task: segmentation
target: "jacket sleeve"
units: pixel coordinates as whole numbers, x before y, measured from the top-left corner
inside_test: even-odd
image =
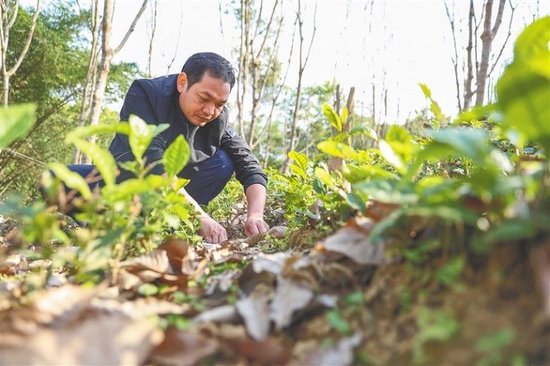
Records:
[[[159,123],[156,111],[156,94],[153,85],[146,80],[136,80],[131,85],[126,95],[120,114],[120,121],[128,121],[130,115],[135,115],[139,117],[149,124],[157,124]],[[111,144],[109,149],[117,161],[123,162],[133,160],[135,160],[130,148],[127,135],[117,134]],[[145,161],[149,164],[161,160],[166,147],[166,141],[162,133],[154,138],[144,154]],[[152,174],[163,174],[164,170],[163,166],[159,164],[154,167],[151,171]]]
[[[236,177],[243,186],[245,190],[252,184],[260,184],[266,187],[267,185],[267,176],[262,169],[257,159],[253,155],[245,139],[237,134],[229,125],[223,133],[221,141],[221,148],[227,152],[231,158],[234,166]]]

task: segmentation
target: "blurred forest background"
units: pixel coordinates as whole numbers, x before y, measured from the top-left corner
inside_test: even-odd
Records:
[[[233,124],[247,140],[264,165],[284,169],[288,166],[287,152],[294,150],[310,155],[315,151],[315,143],[331,135],[330,127],[323,123],[321,104],[328,101],[337,110],[346,104],[351,112],[351,126],[370,126],[382,133],[390,123],[404,124],[414,131],[422,128],[428,108],[416,83],[426,82],[443,108],[443,113],[451,114],[492,100],[494,82],[511,56],[511,43],[525,24],[545,13],[547,7],[538,1],[391,1],[215,1],[202,2],[149,0],[139,1],[93,0],[89,1],[2,0],[1,92],[3,105],[31,102],[37,105],[37,122],[29,135],[0,152],[0,197],[16,191],[30,198],[36,194],[37,178],[47,162],[54,160],[63,162],[82,161],[83,157],[63,142],[64,133],[77,126],[118,121],[118,111],[125,92],[133,79],[178,72],[185,59],[192,53],[203,50],[219,52],[233,61],[239,76],[230,104]],[[436,33],[448,48],[444,53],[436,43],[432,49],[416,35]],[[426,70],[437,80],[446,80],[444,89],[424,79],[411,80],[409,75],[422,77]]]

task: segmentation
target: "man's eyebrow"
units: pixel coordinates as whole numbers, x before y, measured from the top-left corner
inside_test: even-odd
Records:
[[[204,95],[205,95],[210,98],[212,99],[216,99],[215,96],[210,93],[211,92],[205,91],[200,91],[199,94]],[[221,103],[225,104],[227,102],[227,98],[226,100],[219,101],[219,103]]]

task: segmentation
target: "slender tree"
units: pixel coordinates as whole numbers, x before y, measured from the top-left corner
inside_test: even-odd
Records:
[[[26,41],[18,56],[12,66],[7,64],[7,58],[10,36],[10,32],[17,19],[19,8],[19,0],[0,0],[0,69],[2,76],[2,102],[5,107],[9,104],[10,80],[18,70],[27,54],[32,41],[40,9],[40,0],[36,0],[35,11],[31,21],[30,27],[28,31]]]
[[[288,169],[289,163],[288,153],[294,150],[296,145],[296,132],[298,117],[298,113],[300,109],[303,77],[304,72],[307,66],[312,46],[315,38],[316,30],[316,24],[317,2],[315,6],[312,22],[312,32],[307,52],[305,49],[305,39],[303,30],[304,24],[302,9],[301,0],[297,0],[297,13],[296,13],[298,28],[299,39],[298,48],[299,48],[298,55],[298,78],[296,90],[296,97],[293,109],[292,118],[290,128],[289,143],[287,149],[287,155],[281,170],[285,173]]]

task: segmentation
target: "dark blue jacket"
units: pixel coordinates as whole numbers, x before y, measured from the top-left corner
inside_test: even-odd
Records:
[[[234,165],[237,178],[245,188],[256,183],[266,186],[267,182],[267,177],[256,158],[252,154],[250,149],[244,138],[238,136],[228,124],[228,112],[225,107],[219,117],[200,128],[190,123],[180,110],[178,101],[179,95],[176,86],[177,74],[151,79],[134,80],[127,93],[120,114],[120,119],[126,122],[131,114],[136,115],[148,123],[157,125],[163,123],[168,123],[169,127],[154,138],[144,156],[148,164],[160,160],[165,150],[179,135],[183,135],[191,147],[191,155],[188,165],[196,164],[209,158],[220,148],[224,149],[230,156]],[[117,161],[124,161],[135,160],[130,150],[127,136],[117,134],[111,143],[109,149]],[[164,174],[164,167],[160,164],[151,170],[153,174]]]

